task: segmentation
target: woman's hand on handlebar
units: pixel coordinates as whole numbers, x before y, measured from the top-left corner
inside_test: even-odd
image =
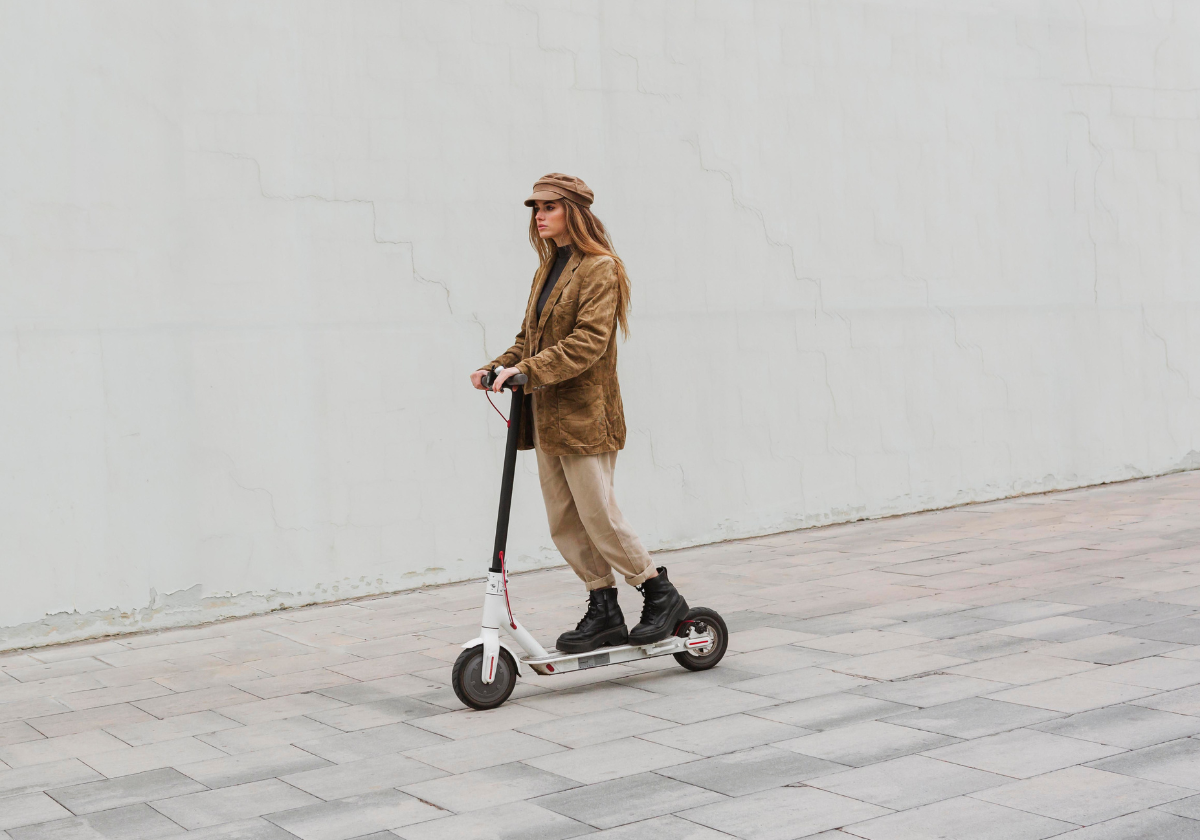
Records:
[[[473,387],[478,390],[487,390],[483,383],[483,378],[487,375],[488,371],[486,370],[477,370],[472,373],[470,378]]]
[[[511,377],[521,372],[516,367],[508,367],[500,370],[496,377],[491,389],[498,394],[504,389],[504,383]]]

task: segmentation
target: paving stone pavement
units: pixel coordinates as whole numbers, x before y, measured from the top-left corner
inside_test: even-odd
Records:
[[[185,836],[194,840],[484,840],[551,840],[589,835],[601,840],[836,839],[1105,840],[1200,838],[1200,471],[1154,479],[744,540],[659,554],[691,603],[719,609],[732,631],[728,656],[711,672],[687,673],[669,657],[554,677],[523,678],[507,705],[487,713],[462,709],[448,684],[452,662],[477,629],[482,586],[474,582],[184,629],[0,655],[0,840],[126,840]],[[515,609],[547,643],[579,618],[585,596],[569,571],[557,569],[514,577]],[[638,593],[621,587],[626,615],[640,612]]]

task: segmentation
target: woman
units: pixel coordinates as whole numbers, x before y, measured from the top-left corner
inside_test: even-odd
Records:
[[[482,378],[488,370],[498,369],[493,389],[499,393],[507,379],[519,372],[529,377],[522,398],[527,400],[519,448],[536,450],[539,475],[553,542],[588,589],[588,610],[574,630],[563,633],[556,642],[560,651],[580,654],[607,645],[652,643],[668,637],[689,610],[685,600],[668,579],[665,567],[657,567],[617,507],[613,494],[613,474],[617,453],[625,444],[625,427],[617,374],[617,325],[626,334],[630,286],[623,264],[613,251],[605,227],[590,210],[594,193],[581,179],[554,172],[539,179],[525,205],[532,207],[529,237],[540,258],[521,329],[509,350],[471,375],[472,386],[483,391]],[[614,572],[639,589],[645,599],[640,623],[628,632],[618,603]]]

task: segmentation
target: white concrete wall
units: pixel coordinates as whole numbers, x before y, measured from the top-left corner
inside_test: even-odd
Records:
[[[511,341],[535,265],[522,201],[535,177],[556,169],[585,177],[633,277],[633,335],[620,357],[630,436],[618,470],[622,507],[653,549],[1200,466],[1200,4],[1189,0],[902,0],[402,2],[0,0],[0,627],[0,648],[35,644],[480,576],[489,556],[504,429],[466,374]],[[520,569],[555,563],[530,456],[522,456],[509,554]]]

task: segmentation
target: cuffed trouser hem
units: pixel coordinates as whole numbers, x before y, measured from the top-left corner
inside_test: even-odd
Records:
[[[584,581],[587,590],[590,591],[616,586],[615,578],[611,573],[605,577],[600,579],[590,580],[581,577]]]
[[[657,571],[655,567],[651,566],[652,567],[635,576],[625,578],[626,582],[630,585],[635,587],[640,585],[646,580],[657,575]]]

